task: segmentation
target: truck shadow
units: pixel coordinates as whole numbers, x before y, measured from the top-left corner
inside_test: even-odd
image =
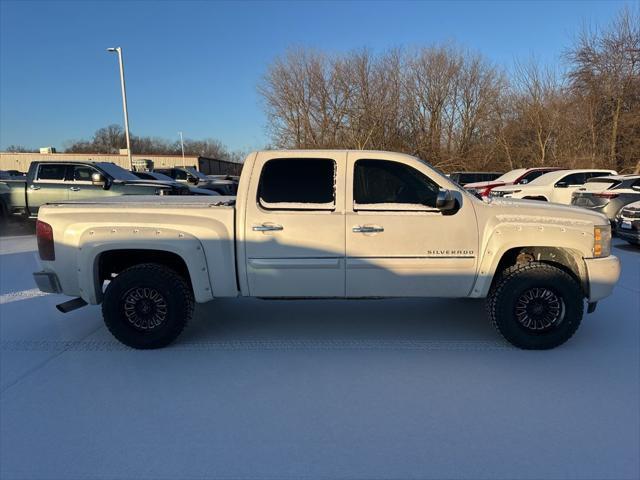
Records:
[[[482,299],[424,299],[420,298],[353,300],[265,300],[245,298],[241,299],[218,299],[206,304],[198,305],[192,322],[181,336],[177,343],[244,342],[254,341],[267,348],[273,341],[283,346],[295,346],[299,343],[312,348],[330,344],[348,343],[366,348],[382,341],[391,343],[406,342],[483,342],[500,343],[501,339],[487,320]]]

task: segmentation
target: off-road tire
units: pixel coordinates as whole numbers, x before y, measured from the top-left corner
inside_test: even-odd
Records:
[[[487,299],[487,312],[491,321],[500,334],[511,344],[521,349],[538,350],[551,349],[563,344],[571,338],[578,328],[582,319],[584,307],[584,293],[578,282],[566,272],[555,266],[539,262],[530,262],[525,264],[512,266],[503,271],[500,277],[492,288]],[[563,303],[563,315],[557,324],[544,331],[533,331],[520,323],[516,314],[516,306],[521,296],[532,289],[548,289]]]
[[[162,265],[151,263],[137,265],[124,270],[110,282],[105,292],[102,304],[102,311],[105,324],[114,337],[127,346],[138,349],[153,349],[165,347],[173,342],[181,333],[193,314],[194,302],[192,291],[185,279],[174,271]],[[132,298],[136,298],[136,292],[143,292],[142,296],[151,294],[154,300],[147,300],[153,307],[156,300],[161,298],[162,320],[158,325],[151,327],[148,321],[143,328],[134,324],[130,317],[132,313]]]

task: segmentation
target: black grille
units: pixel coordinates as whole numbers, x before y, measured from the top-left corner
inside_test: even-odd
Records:
[[[622,210],[622,217],[627,218],[640,219],[640,209],[636,208],[625,208],[623,209]]]

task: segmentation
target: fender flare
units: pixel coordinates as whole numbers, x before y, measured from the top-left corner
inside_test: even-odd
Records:
[[[84,271],[80,266],[77,273],[80,290],[80,295],[87,303],[94,304],[100,303],[102,295],[102,287],[98,274],[99,259],[102,254],[108,251],[119,250],[148,250],[168,252],[179,256],[187,266],[195,300],[199,303],[206,302],[213,299],[212,286],[210,282],[209,270],[203,247],[199,239],[188,233],[169,228],[133,227],[121,227],[101,226],[85,230],[80,237],[76,265],[81,266],[89,266]]]
[[[560,249],[569,252],[576,261],[578,272],[574,272],[580,277],[581,282],[584,282],[586,273],[583,259],[586,253],[579,249],[584,246],[584,230],[560,224],[540,226],[533,224],[521,223],[509,225],[501,224],[494,229],[484,247],[478,267],[477,275],[470,296],[480,298],[487,296],[501,260],[506,252],[515,248],[535,247]]]

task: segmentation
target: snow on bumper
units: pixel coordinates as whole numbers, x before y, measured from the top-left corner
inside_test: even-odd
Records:
[[[613,289],[619,278],[621,270],[619,259],[615,256],[611,255],[603,258],[594,258],[584,259],[587,271],[589,288],[588,297],[588,302],[596,302],[608,296],[612,293]]]

